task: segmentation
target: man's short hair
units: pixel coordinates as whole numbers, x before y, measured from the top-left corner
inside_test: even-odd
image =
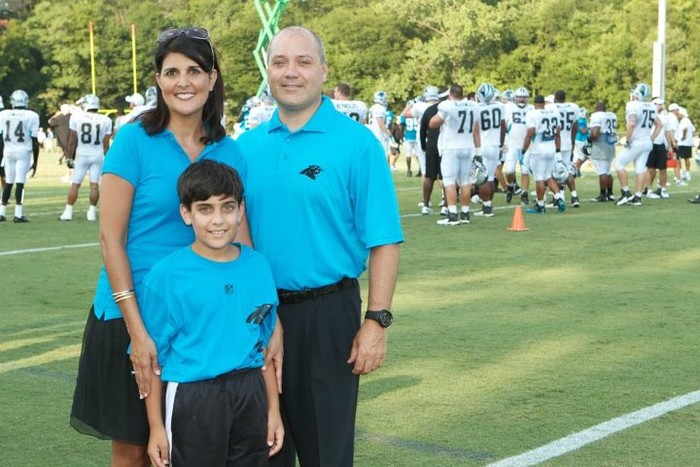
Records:
[[[554,101],[559,103],[564,102],[565,102],[566,98],[566,92],[563,90],[557,90],[554,95]]]
[[[461,98],[463,97],[463,87],[457,84],[452,84],[449,90],[450,95]]]
[[[207,200],[212,196],[219,196],[232,197],[240,204],[243,198],[243,186],[238,172],[228,165],[220,162],[205,159],[191,164],[179,177],[177,186],[180,203],[189,210],[194,202]]]
[[[304,32],[311,34],[312,37],[316,43],[319,55],[320,63],[322,64],[326,63],[326,58],[325,47],[323,41],[319,35],[313,31],[304,27],[300,26],[289,26],[283,29],[282,29],[276,33],[270,41],[267,48],[267,53],[268,61],[269,63],[270,52],[270,48],[276,38],[282,33],[292,31],[299,33]]]
[[[351,90],[350,85],[344,82],[339,82],[336,86],[336,88],[343,96],[350,97],[351,93]]]

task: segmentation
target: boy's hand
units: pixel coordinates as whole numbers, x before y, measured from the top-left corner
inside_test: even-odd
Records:
[[[283,327],[278,316],[274,330],[267,347],[264,358],[263,370],[266,370],[272,362],[275,373],[278,389],[278,393],[282,394],[282,378],[283,356],[284,352],[283,345]]]
[[[269,413],[268,418],[268,425],[267,444],[269,447],[269,456],[272,456],[278,453],[282,447],[284,435],[284,429],[279,410],[274,410]]]
[[[169,445],[164,428],[160,430],[151,430],[147,451],[152,464],[157,467],[164,467],[169,466]]]

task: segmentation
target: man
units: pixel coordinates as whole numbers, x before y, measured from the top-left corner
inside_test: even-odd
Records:
[[[529,196],[528,192],[530,175],[529,170],[524,163],[524,156],[521,152],[523,141],[528,129],[526,122],[526,113],[534,108],[528,103],[529,91],[524,87],[518,87],[513,93],[514,102],[510,102],[505,105],[505,118],[507,130],[505,145],[505,152],[504,171],[507,182],[506,195],[506,202],[510,203],[516,191],[516,182],[515,175],[517,163],[521,164],[521,182],[523,189],[521,195],[521,202],[524,206],[529,204]]]
[[[673,135],[668,129],[668,114],[664,108],[664,100],[657,97],[652,100],[652,104],[656,106],[658,116],[661,121],[663,126],[662,130],[653,141],[652,149],[648,155],[646,165],[647,169],[646,178],[646,183],[647,197],[651,199],[665,198],[669,198],[669,194],[667,188],[667,162],[669,149],[672,148],[672,141]],[[652,187],[657,169],[659,173],[657,190],[652,191]]]
[[[16,183],[14,219],[14,223],[25,223],[30,221],[23,213],[23,198],[24,188],[29,171],[31,170],[31,177],[35,176],[39,155],[38,131],[39,125],[39,117],[37,113],[27,108],[29,98],[27,93],[22,90],[15,90],[10,97],[11,109],[7,109],[0,112],[0,131],[4,140],[3,155],[5,170],[5,184],[2,191],[2,203],[0,207],[0,222],[6,221],[6,210],[13,188]]]
[[[57,144],[61,151],[61,155],[58,161],[60,165],[67,157],[68,140],[70,131],[69,127],[69,123],[71,112],[71,106],[68,104],[62,104],[59,111],[54,114],[48,121],[50,128],[52,129],[56,139]]]
[[[617,126],[618,122],[617,117],[613,112],[606,111],[606,105],[602,100],[596,103],[594,111],[591,115],[589,129],[590,133],[587,141],[590,142],[590,146],[584,146],[581,150],[587,152],[594,165],[596,172],[599,177],[599,182],[600,192],[599,196],[593,199],[594,202],[601,202],[614,201],[613,194],[613,178],[611,174],[611,165],[615,155],[615,148],[618,140],[617,135]],[[581,163],[584,161],[579,159]]]
[[[686,108],[682,107],[679,110],[680,115],[679,130],[678,150],[677,154],[679,161],[685,168],[681,167],[681,180],[687,182],[691,180],[690,169],[690,161],[692,156],[693,140],[696,130],[687,112]]]
[[[274,110],[274,99],[269,89],[269,85],[266,84],[263,88],[259,100],[259,104],[256,106],[251,108],[247,117],[248,128],[251,129],[256,127],[262,123],[268,121],[271,117]]]
[[[409,100],[402,112],[403,117],[413,118],[417,125],[415,130],[420,137],[422,117],[427,108],[437,103],[439,99],[439,95],[438,88],[434,86],[426,86],[421,96],[415,99]],[[416,147],[419,167],[419,172],[424,176],[423,185],[423,190],[424,198],[428,186],[431,194],[434,180],[425,180],[426,170],[426,158],[425,149],[419,139],[420,144]],[[428,215],[432,213],[432,207],[423,201],[418,205],[422,209],[421,214]]]
[[[528,164],[536,184],[536,203],[534,209],[528,209],[528,213],[545,213],[545,187],[548,186],[554,195],[554,202],[560,212],[565,211],[565,202],[557,184],[552,178],[552,174],[555,160],[555,154],[560,153],[559,118],[559,113],[552,109],[545,108],[545,98],[538,94],[534,100],[534,109],[528,112],[526,116],[526,121],[528,128],[523,144],[522,153],[530,151]]]
[[[423,179],[423,192],[422,215],[428,215],[432,213],[431,204],[431,198],[434,186],[436,180],[439,180],[441,185],[442,176],[440,168],[440,159],[439,146],[440,128],[431,128],[429,122],[437,113],[440,98],[438,93],[435,103],[426,108],[422,114],[419,126],[419,139],[421,148],[425,154],[425,167]],[[441,215],[447,215],[448,211],[447,206],[441,207]],[[430,102],[433,102],[432,96],[428,96],[431,97]]]
[[[481,147],[480,152],[476,151],[476,156],[481,156],[487,171],[487,182],[479,186],[479,196],[483,204],[482,210],[475,212],[475,216],[494,217],[492,199],[495,192],[495,176],[506,134],[505,113],[503,106],[500,102],[495,101],[496,89],[489,83],[483,83],[477,88],[476,97],[479,104],[479,116]]]
[[[653,146],[653,141],[661,131],[663,126],[657,114],[655,105],[650,102],[646,102],[650,95],[650,87],[644,83],[637,83],[630,93],[630,100],[626,106],[626,141],[625,146],[615,163],[615,167],[621,187],[622,194],[616,205],[621,206],[629,203],[634,206],[641,206],[641,198],[646,175],[646,163],[647,157]],[[630,192],[627,173],[624,166],[633,162],[636,176],[635,190],[634,195]]]
[[[361,123],[366,123],[367,119],[368,107],[364,102],[351,99],[351,88],[349,84],[340,81],[335,87],[333,95],[333,104],[337,110],[345,114],[351,118]]]
[[[677,155],[678,149],[678,143],[680,139],[680,121],[681,117],[680,112],[681,107],[676,103],[671,103],[668,108],[668,125],[667,130],[671,132],[672,136],[672,148],[669,148],[669,158],[667,162],[667,167],[674,169],[674,181],[676,186],[686,186],[687,184],[682,178],[681,173],[680,162]]]
[[[143,108],[145,103],[144,97],[139,93],[135,93],[129,96],[126,96],[125,101],[129,103],[130,112],[126,114],[116,118],[114,124],[114,130],[113,139],[116,135],[116,134],[120,127],[134,120],[134,119],[138,114],[144,110],[136,110],[140,107]]]
[[[573,150],[578,129],[578,119],[581,111],[578,105],[572,102],[566,102],[566,93],[562,90],[557,90],[554,95],[554,103],[549,106],[559,112],[560,133],[561,147],[560,157],[569,172],[566,182],[570,192],[571,198],[571,206],[575,208],[580,207],[580,203],[573,174]]]
[[[470,176],[475,147],[480,147],[478,114],[479,108],[472,102],[464,99],[462,86],[452,85],[449,91],[448,99],[438,104],[436,115],[432,117],[429,123],[430,128],[440,128],[441,150],[440,148],[441,160],[440,165],[448,213],[447,217],[436,221],[438,225],[470,224],[470,209],[469,205],[472,191]],[[457,214],[457,186],[459,186],[460,195],[461,213]]]
[[[413,158],[418,159],[417,140],[417,121],[412,117],[406,117],[405,115],[401,114],[399,119],[400,125],[403,131],[406,163],[407,169],[407,177],[413,176],[412,163]],[[419,168],[417,176],[422,175]]]
[[[89,174],[90,187],[89,206],[87,213],[87,220],[91,222],[96,221],[96,208],[99,197],[99,184],[104,156],[109,147],[109,142],[112,131],[112,123],[109,117],[99,114],[99,100],[97,96],[89,94],[83,98],[83,112],[74,114],[70,120],[69,154],[71,160],[75,159],[72,181],[67,198],[67,204],[58,220],[65,221],[71,221],[73,216],[73,208],[78,196],[80,186],[84,177]]]
[[[390,310],[398,268],[399,245],[403,240],[393,182],[380,145],[366,128],[335,110],[330,100],[322,95],[328,69],[322,40],[314,33],[304,28],[293,26],[280,30],[270,43],[267,55],[267,79],[278,106],[271,120],[241,135],[238,141],[247,161],[246,207],[256,249],[265,255],[270,263],[280,299],[279,315],[284,331],[284,363],[281,405],[284,412],[286,438],[281,453],[271,459],[271,465],[294,466],[295,451],[302,466],[349,466],[353,464],[355,416],[358,396],[359,376],[375,371],[384,361],[387,344],[386,328],[391,322]],[[369,256],[369,291],[364,322],[360,325],[361,298],[357,278],[362,272]]]
[[[370,107],[368,112],[369,118],[368,125],[367,125],[380,143],[384,151],[385,157],[387,164],[390,162],[390,157],[389,142],[391,134],[388,128],[387,117],[387,112],[388,98],[386,92],[381,90],[374,93],[374,104]]]

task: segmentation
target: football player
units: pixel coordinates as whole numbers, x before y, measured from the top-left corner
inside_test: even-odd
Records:
[[[664,108],[665,103],[663,99],[657,97],[652,100],[652,104],[656,106],[658,116],[661,121],[663,126],[662,130],[653,141],[652,149],[648,155],[646,165],[647,169],[645,187],[647,197],[651,199],[669,198],[669,194],[666,187],[667,183],[667,164],[669,148],[672,148],[672,134],[668,128],[669,123],[668,114]],[[657,190],[652,191],[653,182],[658,169],[659,174]]]
[[[333,93],[334,97],[332,101],[335,108],[339,111],[345,114],[351,118],[363,124],[366,124],[368,108],[364,102],[357,100],[351,100],[351,87],[346,83],[340,81],[335,88]]]
[[[27,176],[31,170],[32,178],[36,172],[39,154],[38,132],[39,124],[39,117],[37,113],[27,108],[29,99],[28,94],[23,90],[15,90],[10,97],[10,101],[12,108],[0,111],[0,130],[4,144],[3,148],[5,171],[5,182],[2,192],[2,203],[0,207],[0,222],[6,220],[6,210],[11,194],[13,186],[16,185],[14,223],[25,223],[30,221],[23,213],[23,194]]]
[[[377,91],[374,95],[374,103],[369,109],[369,121],[368,126],[378,140],[381,143],[388,163],[390,156],[389,145],[390,133],[386,123],[386,116],[388,101],[387,95],[385,91]]]
[[[521,198],[521,202],[524,206],[529,204],[529,197],[528,193],[530,176],[528,167],[524,164],[524,156],[521,152],[522,147],[522,143],[527,132],[527,126],[525,118],[528,111],[532,110],[533,106],[528,103],[529,91],[524,87],[519,87],[513,93],[514,102],[509,102],[505,107],[505,116],[507,131],[505,148],[505,155],[504,172],[507,180],[506,197],[506,202],[510,203],[516,190],[516,184],[515,173],[517,164],[521,163],[521,183],[523,187]]]
[[[578,129],[578,120],[580,113],[580,109],[578,105],[572,102],[566,102],[566,93],[562,90],[557,90],[554,95],[554,103],[546,106],[555,110],[559,113],[560,117],[559,122],[560,126],[559,130],[561,143],[560,150],[560,157],[569,172],[566,183],[570,191],[572,207],[576,208],[580,207],[580,203],[576,189],[575,180],[573,174],[575,170],[573,167],[573,150]]]
[[[413,175],[412,168],[412,158],[418,158],[417,141],[417,123],[415,118],[411,117],[407,117],[401,113],[399,120],[401,128],[402,126],[405,146],[405,154],[407,170],[407,176],[410,177]],[[417,177],[421,175],[420,168],[417,175]]]
[[[615,156],[615,147],[618,141],[617,132],[618,119],[615,113],[606,111],[606,106],[604,102],[600,101],[595,104],[595,111],[591,114],[589,128],[589,136],[586,145],[582,148],[583,154],[590,158],[599,177],[599,181],[600,193],[598,197],[592,199],[592,201],[601,202],[614,201],[613,192],[613,178],[611,172],[612,161]]]
[[[275,110],[274,99],[269,89],[269,85],[265,85],[259,98],[259,105],[251,108],[247,117],[247,124],[249,130],[269,120],[272,116]]]
[[[645,180],[647,157],[653,146],[653,141],[662,130],[663,125],[657,114],[655,105],[647,101],[650,95],[650,87],[644,83],[637,83],[630,93],[630,100],[626,106],[625,114],[626,120],[625,147],[615,161],[615,165],[622,192],[621,197],[617,203],[618,207],[629,203],[635,206],[641,206],[641,198]],[[633,162],[636,176],[635,190],[634,194],[629,191],[628,176],[624,166]]]
[[[479,196],[483,204],[482,210],[475,212],[474,216],[494,217],[492,199],[495,192],[495,175],[506,133],[505,112],[503,105],[495,100],[496,90],[490,83],[483,83],[477,88],[476,97],[479,104],[478,117],[481,144],[480,151],[476,150],[476,156],[481,156],[487,171],[487,181],[479,189]]]
[[[104,156],[109,147],[109,142],[112,131],[112,122],[110,118],[98,113],[100,104],[97,96],[89,94],[82,99],[82,107],[84,111],[72,114],[70,119],[69,152],[70,158],[75,160],[72,181],[67,198],[67,204],[58,220],[65,221],[72,221],[74,204],[77,200],[80,186],[85,175],[89,174],[90,185],[89,206],[87,213],[87,220],[91,222],[96,221],[96,206],[99,199],[99,184]]]
[[[534,109],[529,111],[526,116],[528,130],[523,143],[522,152],[526,153],[529,149],[529,167],[536,184],[536,203],[534,208],[526,210],[530,213],[545,213],[545,185],[549,186],[554,196],[554,201],[561,213],[565,210],[565,202],[557,184],[552,178],[555,155],[560,152],[559,119],[559,113],[552,109],[545,108],[545,100],[543,96],[537,95],[534,100]]]
[[[437,225],[453,225],[470,223],[470,203],[472,188],[470,177],[475,148],[480,146],[478,117],[479,107],[473,102],[464,99],[462,86],[452,85],[449,90],[448,99],[438,104],[437,114],[432,117],[429,123],[430,128],[440,128],[440,150],[441,160],[440,165],[448,213],[447,217],[437,221]],[[461,213],[457,214],[457,185],[460,190]]]

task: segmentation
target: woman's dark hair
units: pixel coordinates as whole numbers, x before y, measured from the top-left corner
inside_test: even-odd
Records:
[[[223,117],[224,101],[224,91],[223,78],[216,53],[208,40],[191,38],[183,34],[161,43],[156,46],[154,63],[156,73],[160,73],[164,59],[169,53],[180,53],[194,61],[207,72],[217,69],[218,77],[204,107],[202,116],[205,135],[202,140],[205,144],[221,140],[226,134],[225,130],[221,123]],[[156,86],[157,92],[157,100],[156,107],[142,113],[138,118],[142,123],[147,133],[153,135],[163,131],[169,124],[170,112],[163,99],[160,87]]]

